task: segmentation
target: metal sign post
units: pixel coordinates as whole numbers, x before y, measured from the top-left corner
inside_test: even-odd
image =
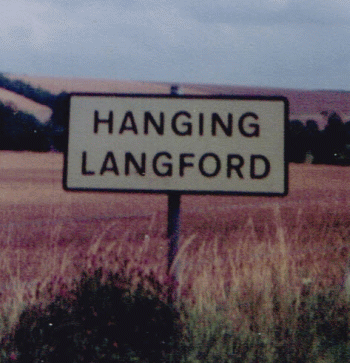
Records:
[[[173,265],[179,246],[178,246],[180,234],[180,208],[181,194],[176,192],[169,192],[168,195],[168,228],[167,233],[169,241],[168,258],[168,275],[174,280],[175,284],[179,282],[178,276],[179,270],[179,261],[177,261],[175,265]],[[175,301],[178,294],[177,294],[175,290]]]
[[[179,280],[178,276],[179,270],[179,261],[176,262],[176,267],[173,263],[178,251],[179,247],[179,241],[181,224],[180,208],[181,198],[181,194],[176,192],[168,192],[168,221],[167,236],[169,240],[168,257],[168,275],[174,280],[175,284],[179,284]],[[180,95],[179,87],[176,85],[172,85],[170,90],[170,94],[176,96]],[[176,287],[175,293],[174,300],[177,300],[178,296],[178,287]]]

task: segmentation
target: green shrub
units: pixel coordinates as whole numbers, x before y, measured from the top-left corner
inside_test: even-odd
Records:
[[[147,285],[157,284],[152,278],[144,278],[143,284],[139,283],[135,291],[131,291],[127,280],[117,274],[109,274],[104,278],[100,268],[91,275],[85,273],[75,289],[60,295],[49,305],[45,309],[38,306],[29,308],[23,312],[13,335],[13,344],[17,354],[16,362],[104,362],[165,362],[169,361],[167,357],[175,350],[176,337],[179,327],[177,312],[172,306],[160,300],[158,296],[143,287],[147,279]]]

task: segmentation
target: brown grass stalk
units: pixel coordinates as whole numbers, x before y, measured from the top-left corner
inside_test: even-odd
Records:
[[[213,323],[213,319],[219,319],[225,327],[248,339],[259,339],[265,342],[265,353],[273,356],[278,346],[287,340],[292,342],[298,329],[300,315],[306,295],[310,296],[337,287],[341,288],[347,268],[349,250],[350,228],[349,215],[346,209],[341,212],[327,208],[298,206],[293,208],[270,208],[246,210],[234,215],[227,211],[216,213],[214,220],[209,213],[191,215],[191,223],[186,224],[185,213],[180,248],[173,265],[178,264],[179,299],[187,311],[195,312],[201,319],[202,328]],[[131,278],[135,288],[144,275],[152,274],[162,283],[167,284],[166,270],[168,242],[164,235],[164,230],[156,231],[157,222],[154,216],[146,223],[140,223],[132,229],[126,227],[120,222],[101,223],[89,239],[77,240],[76,235],[84,236],[84,225],[59,225],[54,229],[39,232],[50,237],[47,244],[42,241],[36,245],[16,242],[12,246],[8,236],[4,236],[0,248],[1,316],[4,330],[13,327],[25,305],[41,302],[45,304],[64,288],[69,289],[82,271],[103,267],[103,271],[121,271]],[[18,239],[20,232],[25,239],[28,230],[13,230],[10,234]]]

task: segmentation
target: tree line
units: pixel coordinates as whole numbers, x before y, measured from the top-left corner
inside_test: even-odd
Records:
[[[350,165],[350,120],[344,123],[340,116],[335,112],[331,112],[328,117],[327,123],[324,130],[320,130],[317,123],[313,120],[308,120],[305,125],[299,120],[293,120],[289,122],[289,126],[287,132],[287,142],[286,147],[287,155],[287,159],[292,162],[303,163],[309,156],[312,163],[325,164],[329,164]]]
[[[21,95],[38,103],[50,107],[52,111],[51,119],[45,124],[41,123],[36,117],[28,113],[16,110],[9,104],[0,103],[0,150],[18,150],[47,151],[51,150],[64,151],[66,147],[67,139],[68,99],[68,94],[63,92],[58,95],[55,95],[39,87],[35,87],[20,80],[12,80],[0,73],[0,87],[15,93]]]
[[[0,87],[16,93],[52,109],[52,115],[48,123],[44,124],[30,114],[15,110],[11,105],[0,103],[0,150],[21,150],[44,151],[54,150],[64,152],[67,145],[68,131],[68,94],[64,92],[55,95],[39,87],[35,87],[20,80],[12,80],[0,73]],[[318,124],[313,120],[308,120],[305,124],[298,120],[289,120],[286,134],[286,151],[287,161],[301,163],[308,160],[314,163],[350,165],[350,121],[344,122],[336,112],[331,112],[328,116],[328,121],[324,130],[320,130]]]

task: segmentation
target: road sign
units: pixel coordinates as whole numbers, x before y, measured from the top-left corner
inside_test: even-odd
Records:
[[[64,189],[69,190],[136,192],[178,192],[182,194],[193,193],[267,195],[287,195],[287,166],[285,151],[285,135],[288,112],[288,100],[282,97],[182,96],[163,95],[118,94],[70,94],[68,149],[65,156]]]

